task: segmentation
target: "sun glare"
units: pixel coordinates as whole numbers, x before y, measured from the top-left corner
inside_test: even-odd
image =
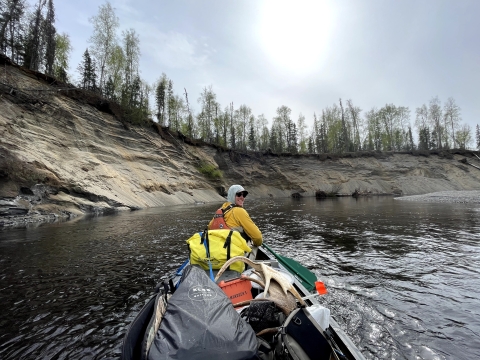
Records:
[[[327,55],[328,43],[330,36],[333,15],[327,2],[320,0],[298,0],[294,1],[284,0],[266,0],[263,4],[260,34],[263,49],[270,58],[272,63],[282,71],[288,71],[305,75],[312,73],[320,69]]]

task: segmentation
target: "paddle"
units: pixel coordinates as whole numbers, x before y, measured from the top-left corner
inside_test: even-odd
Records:
[[[279,263],[280,263],[299,280],[302,284],[308,291],[312,291],[315,287],[315,283],[317,279],[316,275],[296,261],[290,258],[282,256],[277,254],[267,245],[264,243],[262,244],[271,254],[275,256]]]

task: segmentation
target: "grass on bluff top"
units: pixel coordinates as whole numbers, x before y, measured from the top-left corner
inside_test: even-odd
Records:
[[[222,178],[223,174],[221,170],[217,169],[214,165],[207,163],[202,162],[199,166],[198,170],[207,177],[213,179],[218,179]]]

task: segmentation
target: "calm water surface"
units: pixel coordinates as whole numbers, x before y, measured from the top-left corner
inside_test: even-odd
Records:
[[[293,257],[312,270],[326,283],[329,292],[322,300],[340,325],[346,331],[368,359],[480,359],[480,206],[473,204],[442,204],[407,202],[386,198],[344,198],[321,201],[310,198],[300,200],[286,199],[280,200],[246,201],[246,207],[263,232],[265,239],[278,253]],[[148,210],[24,229],[0,230],[0,359],[53,359],[118,358],[126,329],[164,274],[177,268],[185,259],[186,241],[194,232],[204,229],[219,204],[207,204]]]

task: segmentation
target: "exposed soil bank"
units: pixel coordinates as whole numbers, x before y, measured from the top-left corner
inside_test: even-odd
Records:
[[[355,192],[360,195],[415,195],[441,191],[480,190],[480,160],[469,151],[461,150],[401,153],[351,153],[340,156],[331,154],[309,155],[239,153],[193,140],[152,123],[143,127],[126,124],[114,106],[103,100],[53,82],[40,74],[23,70],[4,62],[0,82],[0,228],[73,218],[88,214],[98,215],[120,211],[128,211],[151,207],[224,201],[222,196],[231,184],[240,183],[248,189],[250,198],[315,196],[317,192],[350,196]],[[207,163],[222,171],[222,177],[211,178],[199,171]]]

